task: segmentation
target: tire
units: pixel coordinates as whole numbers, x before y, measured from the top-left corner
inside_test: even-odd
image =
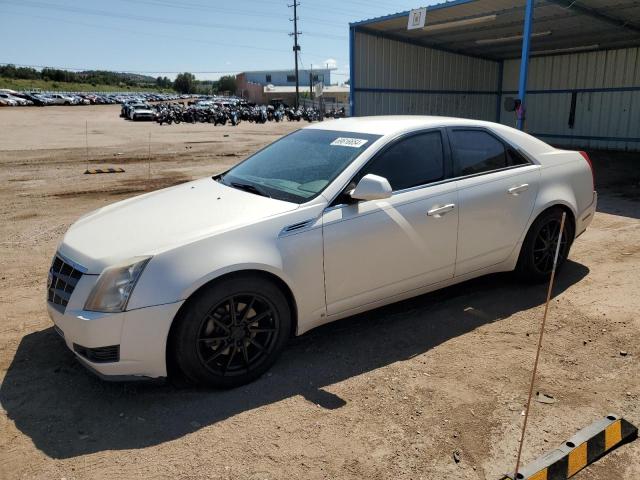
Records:
[[[563,211],[560,207],[553,207],[543,212],[532,224],[526,236],[522,246],[515,271],[519,279],[532,283],[541,283],[549,280],[553,264],[561,219]],[[557,272],[561,269],[567,259],[575,234],[575,228],[572,217],[567,214],[558,257]]]
[[[286,297],[276,284],[253,275],[235,275],[205,287],[189,300],[176,319],[169,344],[172,357],[171,362],[188,381],[197,385],[219,388],[232,388],[251,382],[267,371],[276,360],[283,349],[291,333],[291,312]]]

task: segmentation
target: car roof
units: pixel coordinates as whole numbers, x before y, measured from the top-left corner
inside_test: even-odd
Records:
[[[477,120],[440,116],[396,115],[398,116],[369,116],[344,118],[312,125],[307,128],[313,128],[327,130],[348,131],[372,134],[385,135],[393,135],[417,129],[429,128],[447,126],[485,126],[490,122],[485,122]]]
[[[510,127],[497,123],[479,120],[440,116],[397,115],[399,116],[372,116],[341,118],[311,125],[305,128],[364,133],[392,137],[404,133],[424,129],[442,127],[484,127],[500,134],[517,144],[534,153],[555,150],[551,146],[532,136]]]

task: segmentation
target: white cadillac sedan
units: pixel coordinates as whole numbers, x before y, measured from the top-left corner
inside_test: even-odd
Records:
[[[272,365],[290,337],[338,319],[490,273],[515,270],[521,278],[540,282],[550,275],[562,212],[569,219],[561,241],[560,264],[566,259],[573,240],[585,230],[594,216],[596,200],[590,160],[584,152],[559,150],[524,133],[499,124],[454,118],[409,116],[342,119],[309,126],[280,139],[224,173],[121,201],[83,216],[68,231],[57,249],[48,278],[48,310],[59,334],[81,362],[104,378],[179,376],[197,384],[229,388],[255,379]]]

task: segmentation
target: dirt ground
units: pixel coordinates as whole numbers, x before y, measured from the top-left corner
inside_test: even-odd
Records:
[[[45,310],[46,274],[57,244],[67,227],[83,213],[119,199],[220,171],[244,158],[251,151],[304,124],[241,125],[235,128],[200,124],[172,126],[129,122],[118,118],[118,106],[0,109],[0,398],[0,479],[79,479],[299,479],[494,479],[513,468],[546,287],[518,285],[509,275],[493,275],[328,325],[293,340],[271,372],[249,386],[230,391],[180,390],[161,384],[102,382],[79,365],[54,332]],[[624,196],[611,186],[601,192],[599,211],[590,229],[576,241],[569,263],[559,277],[542,354],[537,389],[558,399],[554,404],[533,403],[524,455],[525,463],[560,444],[579,429],[612,411],[640,425],[640,294],[640,205],[636,186],[626,184]],[[579,480],[640,479],[640,440],[621,447],[574,477]],[[124,166],[126,173],[110,175],[83,175],[87,162],[85,124],[88,132],[89,166]],[[614,160],[602,160],[608,170]]]

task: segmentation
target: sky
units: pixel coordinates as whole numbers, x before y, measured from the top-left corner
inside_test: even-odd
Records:
[[[45,66],[73,69],[98,69],[136,72],[173,78],[178,72],[191,71],[199,79],[216,79],[223,75],[249,70],[282,69],[293,68],[292,38],[287,34],[293,31],[291,0],[81,0],[0,0],[0,43],[3,47],[0,62],[38,67]],[[348,79],[349,59],[348,23],[441,2],[436,0],[371,0],[300,0],[298,10],[302,68],[328,65],[338,67],[331,81],[341,83]]]

